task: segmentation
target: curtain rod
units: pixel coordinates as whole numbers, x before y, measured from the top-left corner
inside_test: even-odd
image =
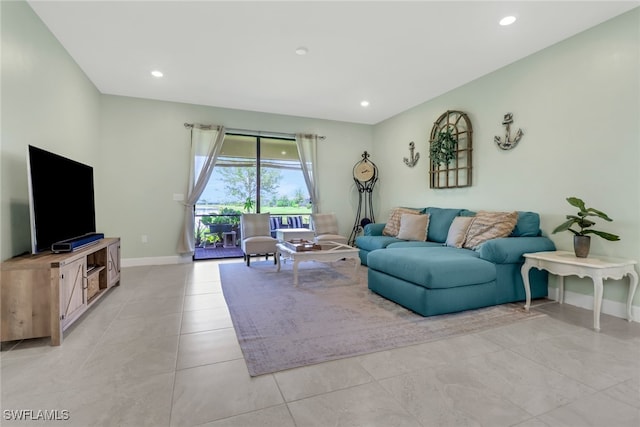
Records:
[[[193,123],[184,123],[184,127],[187,128],[195,128],[207,130],[209,129],[213,129],[214,127],[219,128],[219,126],[209,125]]]
[[[229,128],[231,129],[226,129],[226,133],[247,135],[250,136],[275,137],[276,138],[288,138],[295,139],[296,134],[290,133],[283,133],[263,131],[258,131],[242,129],[233,129]],[[189,123],[184,123],[185,128],[193,128],[195,127],[199,129],[212,129],[217,126]],[[318,140],[324,140],[327,138],[324,136],[318,136]]]

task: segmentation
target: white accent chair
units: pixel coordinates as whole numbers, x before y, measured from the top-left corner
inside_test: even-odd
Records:
[[[277,239],[271,237],[270,228],[269,214],[242,214],[240,219],[241,235],[241,247],[246,265],[250,267],[250,259],[251,255],[264,255],[267,260],[270,253],[274,255],[274,263],[278,262],[275,257]]]
[[[334,242],[343,244],[347,244],[348,240],[347,238],[339,234],[337,219],[334,213],[329,213],[325,214],[311,214],[311,225],[315,235],[315,241],[317,244],[321,244],[329,242]]]

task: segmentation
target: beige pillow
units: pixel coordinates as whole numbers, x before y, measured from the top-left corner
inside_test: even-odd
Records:
[[[467,217],[459,216],[455,217],[449,229],[445,245],[458,248],[462,248],[463,244],[465,240],[466,234],[473,217]]]
[[[467,231],[463,246],[464,248],[475,249],[481,244],[491,239],[503,237],[508,237],[514,229],[517,222],[518,215],[516,211],[512,212],[497,212],[479,211],[472,220]]]
[[[387,222],[383,230],[383,235],[391,236],[396,237],[399,231],[400,227],[400,222],[402,214],[408,214],[419,215],[420,213],[418,210],[398,207],[393,209]]]
[[[428,227],[429,215],[421,214],[417,215],[413,214],[403,214],[401,217],[400,228],[396,237],[399,239],[417,241],[426,241],[427,237],[427,231]]]

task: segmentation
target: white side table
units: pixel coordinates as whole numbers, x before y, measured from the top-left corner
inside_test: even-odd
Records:
[[[234,231],[230,231],[228,232],[224,232],[222,233],[223,237],[223,247],[226,248],[235,247],[237,243],[236,240],[236,232]]]
[[[525,262],[521,269],[526,295],[525,310],[529,310],[531,297],[529,277],[529,269],[534,268],[544,270],[559,276],[559,303],[562,304],[564,299],[564,276],[576,275],[581,278],[590,276],[594,285],[594,327],[595,331],[600,331],[600,316],[603,294],[603,279],[620,279],[629,275],[629,289],[627,303],[627,319],[632,322],[632,302],[638,283],[638,275],[635,269],[636,260],[600,257],[578,258],[572,252],[564,251],[550,251],[524,254]]]

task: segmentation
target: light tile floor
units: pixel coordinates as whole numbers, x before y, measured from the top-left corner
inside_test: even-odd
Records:
[[[82,426],[385,426],[627,426],[640,427],[640,324],[602,315],[602,333],[591,331],[592,312],[580,308],[542,301],[535,308],[548,316],[468,335],[251,378],[247,371],[221,290],[216,260],[185,265],[126,268],[122,272],[122,285],[115,288],[66,332],[62,347],[49,347],[47,338],[3,344],[0,352],[2,425],[49,425],[43,421],[11,422],[9,410],[67,410],[71,419],[51,424]]]

